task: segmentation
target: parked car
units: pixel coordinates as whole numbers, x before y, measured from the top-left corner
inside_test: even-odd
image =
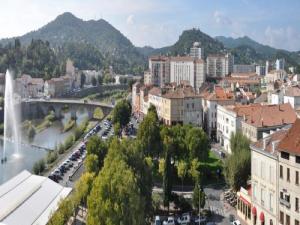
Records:
[[[162,225],[162,222],[160,216],[155,216],[155,218],[154,225]]]
[[[201,225],[206,223],[207,220],[206,217],[196,216],[194,220],[195,225],[197,225],[201,224]]]
[[[177,221],[178,221],[178,223],[182,225],[186,225],[191,224],[191,217],[189,213],[185,213],[180,216],[182,217],[179,217]]]
[[[241,222],[238,220],[233,221],[231,224],[234,225],[241,225]]]
[[[176,222],[174,217],[172,216],[170,217],[168,217],[167,224],[170,225],[176,225]]]

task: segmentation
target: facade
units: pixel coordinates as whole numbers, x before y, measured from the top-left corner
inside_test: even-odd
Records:
[[[233,72],[234,57],[230,54],[229,53],[227,54],[209,55],[207,58],[207,66],[206,70],[207,72],[207,76],[213,78],[220,78],[224,77],[229,74]]]
[[[254,65],[239,64],[235,64],[234,66],[233,64],[233,73],[255,73],[256,71],[256,66]]]
[[[278,156],[277,147],[278,143],[282,140],[287,133],[288,129],[285,128],[270,135],[250,145],[251,151],[251,173],[252,195],[252,224],[271,224],[275,225],[279,224],[277,219],[279,214],[278,209],[279,200],[278,175]]]
[[[142,86],[138,83],[133,85],[132,94],[132,105],[135,115],[141,118],[147,114],[148,110],[151,105],[155,106],[159,119],[163,121],[166,125],[183,124],[192,124],[196,126],[202,126],[202,113],[201,96],[195,92],[192,87],[184,84],[178,85],[168,86],[164,88],[160,88],[155,86]]]
[[[206,91],[202,93],[203,99],[202,98],[203,118],[203,125],[209,137],[216,140],[217,138],[217,109],[218,105],[230,105],[234,104],[235,100],[233,93],[231,91],[227,91],[224,89],[218,86],[216,86],[212,92]]]
[[[16,79],[15,80],[15,88],[18,95],[20,95],[21,98],[34,98],[41,97],[43,96],[44,80],[41,78],[33,78],[29,75],[28,75],[25,74],[20,77]]]
[[[299,179],[300,167],[300,144],[299,140],[300,128],[300,120],[298,119],[285,136],[278,144],[278,168],[278,189],[279,193],[278,197],[279,203],[278,220],[279,224],[294,225],[299,225],[300,219],[300,207],[299,203],[300,195],[300,183]]]
[[[264,66],[256,66],[256,74],[260,76],[264,76],[266,73],[266,67]]]
[[[266,84],[267,83],[273,83],[278,80],[281,80],[282,81],[287,78],[287,73],[283,70],[273,70],[269,72],[268,72],[265,77]]]
[[[283,59],[277,59],[275,65],[276,63],[276,70],[284,70],[285,64],[285,60]]]
[[[190,48],[190,56],[196,59],[203,59],[203,51],[200,46],[200,43],[198,42],[194,42],[193,46],[194,47]]]
[[[291,86],[285,89],[283,96],[283,102],[286,103],[290,103],[293,108],[295,109],[299,109],[300,105],[300,87],[298,86]]]
[[[237,193],[237,215],[244,220],[242,221],[244,222],[248,225],[252,225],[251,221],[252,215],[251,217],[252,201],[251,194],[252,196],[251,189],[251,185],[250,185],[246,188],[241,187],[239,191]]]
[[[46,96],[55,97],[59,97],[63,95],[72,90],[74,80],[69,75],[65,75],[58,78],[53,78],[45,82],[44,91],[44,95]]]
[[[82,71],[86,78],[85,80],[85,84],[88,85],[92,85],[92,81],[95,77],[98,83],[98,76],[102,76],[102,72],[101,71],[91,70],[84,70]]]
[[[199,90],[205,80],[205,64],[203,60],[190,57],[171,57],[170,60],[170,82],[174,82],[178,85],[179,84],[183,81],[188,81],[191,86],[197,90]]]
[[[149,71],[151,78],[146,81],[150,84],[156,85],[160,87],[163,87],[165,84],[170,82],[170,65],[169,58],[165,56],[153,56],[149,58]]]
[[[1,73],[0,74],[0,94],[4,95],[5,91],[5,74]]]

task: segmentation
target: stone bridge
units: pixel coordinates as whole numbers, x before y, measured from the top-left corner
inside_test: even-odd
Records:
[[[54,111],[56,118],[61,118],[63,110],[67,107],[71,113],[71,118],[76,118],[76,114],[79,109],[86,109],[88,113],[88,119],[92,119],[96,108],[100,108],[105,116],[110,113],[114,106],[112,105],[96,102],[79,100],[65,99],[51,99],[47,100],[41,99],[33,99],[21,102],[21,111],[23,119],[31,119],[44,117],[46,115],[51,111]]]

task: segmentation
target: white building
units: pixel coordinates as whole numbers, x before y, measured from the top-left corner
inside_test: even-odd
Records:
[[[233,72],[234,57],[230,54],[229,53],[224,55],[225,54],[209,55],[207,58],[207,69],[206,69],[208,78],[209,77],[216,78],[220,78],[224,77],[229,74]]]
[[[43,97],[44,81],[42,78],[33,78],[29,75],[27,75],[25,74],[20,77],[16,79],[15,80],[15,89],[17,93],[18,94],[19,94],[21,98],[32,98]]]
[[[205,80],[205,64],[203,60],[199,59],[195,59],[191,57],[171,57],[170,60],[170,82],[174,82],[178,85],[179,84],[183,81],[188,81],[191,86],[197,90],[201,87]]]
[[[283,59],[277,59],[275,65],[276,63],[276,70],[284,70],[285,64],[285,60]]]
[[[57,209],[61,200],[67,197],[70,193],[72,189],[70,188],[66,188],[48,178],[41,176],[33,175],[27,171],[24,171],[19,174],[0,186],[0,224],[11,225],[46,225],[51,216]]]
[[[287,73],[283,70],[273,70],[269,72],[265,75],[265,79],[266,83],[273,83],[277,80],[281,80],[282,81],[287,78]]]
[[[92,85],[92,80],[95,79],[96,79],[98,83],[98,76],[102,76],[102,71],[90,70],[84,70],[82,71],[85,76],[85,84],[88,85]]]
[[[190,50],[190,56],[196,59],[203,59],[203,51],[200,46],[200,43],[198,42],[194,42],[193,46]]]

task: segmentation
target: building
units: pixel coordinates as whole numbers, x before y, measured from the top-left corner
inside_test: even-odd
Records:
[[[42,78],[33,78],[29,75],[28,75],[25,74],[20,77],[16,79],[15,80],[15,89],[17,94],[20,95],[21,98],[34,98],[43,97],[44,81]]]
[[[67,197],[70,193],[72,189],[70,188],[66,188],[48,178],[31,174],[27,171],[24,171],[19,174],[0,186],[0,224],[11,225],[27,225],[31,224],[40,225],[46,225],[50,217],[57,209],[61,200]]]
[[[300,88],[297,84],[297,86],[291,86],[287,87],[283,94],[283,102],[286,103],[290,103],[293,108],[295,109],[299,109],[300,105]]]
[[[203,51],[200,46],[200,43],[198,42],[194,42],[193,46],[194,47],[190,48],[190,56],[196,59],[203,59]]]
[[[274,83],[275,81],[280,80],[282,81],[287,78],[287,73],[283,70],[273,70],[269,72],[265,75],[265,79],[264,77],[266,83]]]
[[[189,56],[184,56],[186,57],[171,57],[170,60],[170,83],[174,82],[178,85],[183,81],[187,81],[194,88],[198,91],[202,85],[205,81],[205,64],[203,60],[201,59],[196,59]]]
[[[279,202],[278,221],[279,224],[294,225],[299,225],[300,221],[300,205],[299,201],[300,197],[300,182],[299,178],[300,168],[300,120],[298,119],[289,130],[282,140],[278,143],[278,189],[279,193],[278,198]]]
[[[252,193],[251,185],[250,185],[246,188],[241,187],[239,191],[237,193],[237,213],[238,217],[242,219],[242,223],[244,224],[244,222],[248,225],[252,225],[251,221],[252,217],[251,215],[252,203]]]
[[[233,73],[255,73],[256,71],[256,66],[254,65],[240,64],[237,64],[233,65]]]
[[[163,56],[153,56],[149,58],[149,72],[151,77],[147,79],[148,84],[152,84],[161,87],[163,87],[165,84],[170,83],[170,64],[169,57]]]
[[[69,77],[73,77],[72,78],[74,82],[73,81],[73,86],[76,88],[80,87],[81,81],[81,77],[80,79],[81,74],[78,70],[74,65],[72,60],[68,59],[67,58],[66,65],[66,75],[71,76]]]
[[[45,82],[44,91],[44,95],[46,96],[55,97],[59,97],[64,95],[71,91],[73,87],[73,84],[74,80],[69,75],[65,75],[58,78],[53,78]]]
[[[260,65],[256,66],[256,74],[260,76],[264,76],[266,73],[266,67],[264,66],[258,66]]]
[[[169,85],[165,88],[161,88],[154,86],[143,86],[139,83],[134,83],[132,91],[132,107],[135,115],[142,118],[147,114],[148,110],[151,105],[155,106],[159,119],[163,121],[166,125],[183,124],[192,124],[198,126],[202,126],[202,111],[201,96],[195,92],[191,86],[184,84],[177,85],[175,84]]]
[[[92,85],[92,80],[95,79],[96,79],[98,83],[98,77],[101,76],[102,76],[102,71],[90,70],[83,70],[82,72],[85,76],[85,85]]]
[[[144,71],[144,84],[147,85],[151,85],[153,83],[152,79],[152,75],[150,71],[146,70],[148,71]]]
[[[228,153],[231,153],[230,142],[231,135],[237,133],[235,132],[240,131],[252,141],[254,142],[275,130],[282,128],[288,124],[292,124],[296,119],[296,114],[290,105],[291,104],[270,105],[251,104],[249,105],[240,105],[218,106],[217,111],[217,139]]]
[[[276,70],[284,70],[285,66],[285,60],[283,59],[276,59],[276,64],[275,62],[276,66]]]
[[[279,142],[284,138],[289,129],[285,128],[277,131],[262,139],[250,145],[251,151],[251,174],[252,196],[252,224],[269,224],[275,225],[279,224],[277,219],[279,214],[278,209],[279,199],[278,176],[278,156],[277,147]]]
[[[242,133],[246,136],[253,142],[254,142],[260,139],[274,131],[278,130],[287,125],[294,123],[297,117],[296,113],[288,102],[284,104],[272,105],[260,105],[247,112],[243,115],[244,117],[241,123]]]
[[[207,67],[206,69],[207,73],[207,77],[214,78],[221,78],[226,76],[233,72],[234,57],[230,54],[229,53],[225,54],[221,54],[209,55],[207,58]]]
[[[213,91],[205,91],[201,94],[203,98],[202,100],[203,116],[203,125],[209,137],[210,137],[215,140],[217,139],[217,109],[218,105],[230,105],[234,104],[235,100],[233,93],[231,91],[227,91],[219,86],[215,86]]]
[[[230,88],[232,91],[236,91],[237,88],[242,88],[246,91],[254,91],[260,88],[261,80],[260,82],[260,77],[259,77],[254,73],[233,73],[229,76],[227,76],[221,79],[219,83],[222,87],[226,88]]]

